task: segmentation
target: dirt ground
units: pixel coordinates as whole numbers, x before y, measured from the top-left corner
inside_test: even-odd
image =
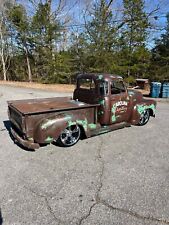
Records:
[[[32,82],[33,83],[27,82],[23,82],[7,81],[0,81],[0,85],[6,85],[16,87],[30,88],[35,89],[47,90],[51,91],[64,92],[73,92],[75,86],[74,85],[64,84],[43,84]]]
[[[23,82],[7,81],[1,81],[0,79],[0,85],[7,85],[15,87],[19,87],[28,88],[37,89],[53,91],[62,92],[60,93],[65,92],[73,92],[74,90],[75,85],[63,84],[43,84],[32,82],[33,83],[27,82]],[[141,92],[143,95],[148,96],[149,96],[150,91],[143,90],[141,89],[137,89],[137,91]]]

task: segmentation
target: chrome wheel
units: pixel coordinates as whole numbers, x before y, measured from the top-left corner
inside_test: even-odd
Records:
[[[59,143],[63,146],[68,147],[73,145],[77,143],[80,138],[81,132],[81,131],[78,125],[73,125],[71,126],[66,128],[61,134],[58,141],[59,141]]]
[[[149,110],[145,110],[141,113],[140,120],[140,121],[138,125],[142,126],[146,124],[149,120],[150,116]]]

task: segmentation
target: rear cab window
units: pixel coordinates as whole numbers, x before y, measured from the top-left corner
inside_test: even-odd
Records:
[[[78,86],[80,89],[91,90],[95,90],[95,83],[93,79],[92,78],[88,79],[87,77],[87,79],[83,78],[81,79],[79,79]]]

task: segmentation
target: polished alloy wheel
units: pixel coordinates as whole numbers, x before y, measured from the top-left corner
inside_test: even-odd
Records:
[[[142,126],[146,124],[149,120],[150,116],[149,110],[144,110],[141,115],[140,117],[140,121],[138,125]]]
[[[73,145],[77,143],[80,138],[81,132],[81,131],[78,125],[73,125],[71,126],[66,128],[61,134],[58,141],[59,141],[59,143],[63,146],[68,147]]]

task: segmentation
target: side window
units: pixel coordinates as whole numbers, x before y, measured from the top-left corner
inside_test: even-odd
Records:
[[[102,81],[99,85],[100,93],[101,96],[104,96],[108,94],[108,83],[109,82],[105,81],[103,83]]]
[[[84,89],[90,90],[94,90],[95,88],[95,84],[93,79],[80,79],[79,82],[79,88]]]
[[[112,96],[114,94],[119,94],[126,91],[125,87],[122,81],[113,81],[111,84],[111,92]]]

